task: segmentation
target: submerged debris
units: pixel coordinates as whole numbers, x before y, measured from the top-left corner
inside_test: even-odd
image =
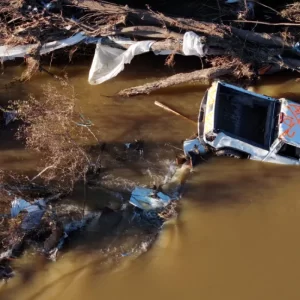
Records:
[[[154,189],[143,188],[141,187],[136,187],[132,192],[131,196],[130,201],[131,204],[144,210],[151,210],[161,208],[167,205],[171,200],[171,198],[163,193],[154,188]]]
[[[46,206],[44,199],[35,200],[33,204],[31,204],[23,199],[18,198],[20,199],[15,199],[12,203],[11,213],[11,217],[13,218],[17,217],[17,216],[21,211],[26,210],[28,213],[21,223],[21,228],[24,230],[30,230],[35,229],[38,227],[45,212]]]

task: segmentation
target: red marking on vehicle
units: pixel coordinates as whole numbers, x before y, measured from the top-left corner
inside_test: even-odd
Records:
[[[284,114],[282,111],[279,116],[279,123],[283,123],[284,118]]]
[[[287,107],[288,111],[292,114],[290,115],[284,114],[283,117],[283,121],[280,123],[283,123],[289,127],[280,135],[280,137],[289,136],[287,137],[292,138],[295,136],[296,132],[294,127],[298,124],[299,126],[300,122],[300,106],[296,104],[289,104]]]

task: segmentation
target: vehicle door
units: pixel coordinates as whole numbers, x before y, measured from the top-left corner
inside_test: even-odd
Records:
[[[264,161],[275,163],[286,164],[292,164],[296,165],[300,164],[299,157],[300,159],[300,148],[297,147],[293,145],[287,143],[283,141],[282,141],[275,145],[275,146],[271,153],[266,158]]]

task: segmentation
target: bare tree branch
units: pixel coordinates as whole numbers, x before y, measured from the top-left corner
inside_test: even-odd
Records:
[[[123,90],[118,93],[119,96],[133,96],[141,94],[149,94],[152,92],[162,88],[165,88],[184,83],[191,82],[200,81],[204,79],[211,79],[219,77],[224,75],[229,74],[233,71],[233,67],[214,67],[206,69],[196,71],[189,73],[182,73],[171,76],[167,78],[163,79],[150,83],[139,86],[126,89]]]

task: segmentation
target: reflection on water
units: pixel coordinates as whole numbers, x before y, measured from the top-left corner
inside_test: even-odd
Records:
[[[110,251],[102,252],[96,243],[84,248],[72,247],[55,263],[47,264],[41,259],[24,259],[24,264],[37,271],[25,285],[20,278],[13,279],[3,290],[2,299],[42,300],[117,299],[170,299],[241,300],[266,299],[271,300],[298,299],[300,295],[298,284],[300,273],[300,201],[298,194],[300,171],[298,167],[264,164],[251,161],[239,161],[228,159],[213,159],[195,168],[186,185],[179,218],[166,224],[152,248],[142,255],[126,255],[127,248],[144,247],[139,241],[150,242],[139,231],[110,236],[105,239]],[[127,142],[137,138],[145,139],[146,157],[154,164],[166,158],[172,159],[174,155],[171,148],[166,148],[165,141],[179,146],[181,140],[190,135],[196,130],[190,123],[159,109],[152,104],[156,99],[196,120],[199,102],[206,87],[199,85],[170,89],[161,93],[129,99],[114,99],[101,96],[114,94],[122,88],[139,84],[155,78],[126,80],[126,72],[111,81],[96,87],[87,85],[87,68],[68,69],[70,79],[75,87],[82,110],[95,124],[103,140],[110,142]],[[292,78],[268,77],[254,91],[273,96],[282,96],[286,93],[294,93],[294,100],[300,100],[300,86]],[[24,158],[24,150],[17,148],[3,150],[0,161],[8,167],[24,161],[30,166],[31,157]],[[116,176],[137,182],[150,183],[149,174],[130,169],[126,164],[113,171]],[[39,93],[41,84],[47,81],[49,77],[43,76],[35,79],[26,86],[27,91]],[[89,239],[94,240],[101,238],[94,227]]]

